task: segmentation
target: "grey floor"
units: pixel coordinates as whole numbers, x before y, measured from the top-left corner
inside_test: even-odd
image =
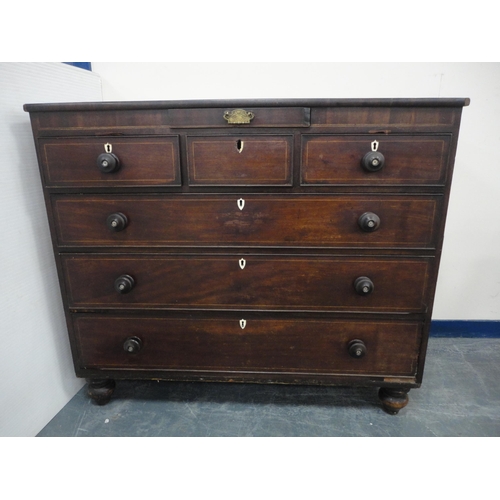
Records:
[[[421,388],[410,391],[410,403],[396,416],[387,415],[380,407],[376,388],[349,388],[198,383],[139,382],[119,381],[111,402],[104,406],[97,406],[86,396],[85,387],[66,405],[38,435],[42,437],[59,436],[83,437],[87,436],[172,437],[193,436],[197,437],[248,436],[303,436],[314,437],[337,436],[477,436],[500,436],[500,339],[442,338],[430,338],[423,384]]]

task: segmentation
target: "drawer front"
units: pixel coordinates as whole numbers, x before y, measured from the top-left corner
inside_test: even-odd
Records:
[[[338,129],[353,128],[366,128],[377,131],[395,131],[408,130],[419,133],[432,131],[453,130],[460,118],[461,109],[457,111],[456,107],[421,107],[365,106],[345,107],[319,107],[311,109],[311,126],[326,126]]]
[[[63,255],[62,260],[66,278],[70,308],[128,308],[189,309],[306,310],[389,312],[423,312],[426,308],[425,290],[433,259],[410,259],[301,257],[249,255],[235,255],[213,256],[202,255],[140,256],[134,257],[119,255]],[[372,282],[367,291],[373,288],[371,293],[360,295],[355,288],[356,279],[366,277]],[[133,278],[133,285],[126,285],[127,293],[120,293],[114,288],[124,276]]]
[[[161,369],[179,371],[291,372],[337,374],[415,375],[421,336],[421,324],[416,322],[286,320],[278,319],[247,319],[243,329],[238,319],[194,319],[142,318],[77,315],[74,321],[74,328],[84,368],[118,369]],[[363,340],[367,353],[361,358],[350,357],[348,350],[349,342],[355,339]],[[124,349],[124,343],[131,338],[139,338],[139,351],[129,352]]]
[[[113,137],[44,139],[39,141],[46,186],[62,187],[79,186],[83,187],[153,185],[180,185],[179,140],[177,136],[163,136],[161,137],[137,137],[119,138]],[[106,173],[100,170],[97,163],[97,159],[101,154],[105,154],[110,149],[119,161],[118,170]],[[105,147],[106,143],[112,146]]]
[[[303,184],[356,184],[379,185],[416,184],[443,185],[446,180],[446,170],[451,136],[446,135],[438,136],[371,136],[303,135],[302,140],[302,154],[301,177]],[[373,147],[383,155],[385,162],[379,171],[367,171],[362,165],[362,161],[366,154],[371,152],[373,140],[379,143]]]
[[[97,195],[77,196],[54,195],[53,203],[59,246],[99,246],[108,247],[147,246],[193,246],[242,246],[253,247],[264,246],[287,247],[405,247],[431,248],[435,246],[435,218],[441,203],[442,196],[260,196],[256,195],[186,196],[101,196]],[[117,231],[107,225],[114,214],[121,214],[127,218],[125,228]],[[367,213],[375,214],[379,219],[379,226],[374,232],[364,226],[362,216]]]
[[[209,137],[191,136],[187,138],[189,185],[292,185],[292,164],[293,136],[282,135],[266,136],[239,136],[227,136]]]
[[[254,107],[241,110],[237,108],[200,108],[168,109],[168,122],[171,127],[178,128],[204,128],[211,127],[216,128],[243,127],[257,128],[264,127],[308,127],[310,124],[310,108],[300,107],[265,107],[263,108]]]

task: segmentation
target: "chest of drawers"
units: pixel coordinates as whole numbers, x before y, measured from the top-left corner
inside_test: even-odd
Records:
[[[166,101],[158,102],[27,104],[33,129],[76,374],[88,380],[89,393],[100,405],[110,400],[117,379],[134,379],[377,386],[384,410],[395,414],[408,403],[408,392],[421,384],[461,114],[469,99],[375,99],[355,100],[319,99],[309,100]]]

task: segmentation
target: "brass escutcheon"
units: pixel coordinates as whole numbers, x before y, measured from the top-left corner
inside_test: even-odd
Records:
[[[230,124],[249,124],[254,117],[254,113],[241,109],[235,109],[231,111],[226,111],[223,116],[226,121]]]

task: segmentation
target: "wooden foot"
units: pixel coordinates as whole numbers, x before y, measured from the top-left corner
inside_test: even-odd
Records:
[[[409,400],[408,395],[409,389],[401,389],[381,388],[378,395],[381,402],[385,411],[390,414],[395,415],[403,408],[408,404]]]
[[[87,379],[88,384],[87,393],[89,397],[93,399],[95,403],[99,405],[103,405],[107,404],[110,400],[115,388],[116,384],[114,380],[110,379],[100,379],[96,380],[92,379]]]

